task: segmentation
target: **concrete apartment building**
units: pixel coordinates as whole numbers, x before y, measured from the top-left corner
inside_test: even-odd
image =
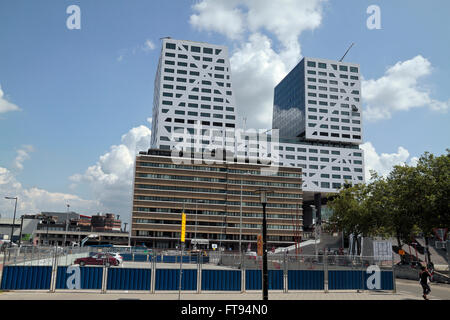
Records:
[[[301,168],[280,167],[274,175],[264,175],[261,170],[263,165],[238,162],[236,158],[232,161],[226,160],[207,165],[201,158],[202,154],[194,154],[195,158],[187,157],[173,158],[171,152],[158,149],[150,149],[146,152],[140,152],[136,159],[132,221],[132,241],[140,244],[144,243],[148,246],[158,248],[174,248],[180,243],[181,215],[183,208],[186,215],[186,246],[192,248],[194,243],[205,244],[210,248],[214,244],[219,248],[239,250],[240,238],[243,250],[249,247],[256,249],[257,235],[261,234],[262,218],[262,208],[259,195],[254,191],[263,186],[269,190],[267,209],[268,248],[291,245],[300,239],[302,227],[301,210],[302,205],[301,176]],[[173,163],[183,160],[182,164]]]

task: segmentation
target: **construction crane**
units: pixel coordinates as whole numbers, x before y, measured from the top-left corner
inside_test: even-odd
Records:
[[[343,57],[338,61],[341,62],[342,62],[344,58],[347,54],[354,44],[355,43],[352,43],[345,53]]]

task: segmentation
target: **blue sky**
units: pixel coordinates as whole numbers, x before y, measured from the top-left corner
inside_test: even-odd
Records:
[[[0,196],[18,194],[21,201],[19,213],[53,210],[65,210],[65,203],[70,203],[73,210],[90,214],[107,211],[129,217],[130,163],[128,151],[132,156],[135,146],[144,150],[148,139],[153,97],[153,85],[160,49],[160,38],[165,36],[227,45],[230,53],[238,113],[248,118],[253,127],[270,127],[272,88],[303,56],[339,59],[351,43],[356,42],[346,57],[346,61],[359,63],[367,85],[363,85],[363,106],[372,109],[370,118],[363,115],[366,165],[384,174],[395,164],[412,161],[426,151],[441,155],[449,145],[450,69],[448,59],[450,52],[448,13],[450,9],[449,1],[328,0],[279,1],[277,10],[270,10],[273,1],[236,0],[226,1],[65,0],[19,1],[0,1],[0,88],[0,178]],[[81,10],[81,30],[68,30],[66,7],[77,4]],[[368,5],[378,5],[381,11],[381,30],[369,30],[366,25]],[[257,83],[264,95],[252,96],[241,83]],[[0,215],[9,216],[12,206],[5,200],[0,200]],[[384,94],[394,84],[400,86],[396,93]],[[262,117],[253,119],[254,110],[261,110]],[[259,40],[268,40],[268,47],[259,47]],[[414,70],[422,71],[421,76],[414,75]]]

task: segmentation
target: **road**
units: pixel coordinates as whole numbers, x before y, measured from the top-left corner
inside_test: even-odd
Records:
[[[419,283],[419,281],[408,280],[400,279],[396,279],[396,288],[398,293],[410,296],[413,298],[422,297],[422,288]],[[432,300],[450,300],[450,284],[434,283],[430,283],[431,292],[429,298]]]

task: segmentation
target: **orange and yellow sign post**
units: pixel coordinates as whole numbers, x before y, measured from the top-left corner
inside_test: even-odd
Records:
[[[181,233],[181,242],[183,243],[185,242],[185,238],[186,222],[186,215],[183,211],[182,216]]]
[[[262,256],[263,254],[263,240],[262,235],[259,234],[257,237],[257,254],[258,256]]]

